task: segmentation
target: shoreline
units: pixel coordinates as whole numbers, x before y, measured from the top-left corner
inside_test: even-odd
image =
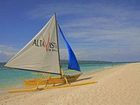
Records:
[[[117,64],[117,65],[107,66],[107,67],[103,67],[103,68],[91,69],[91,70],[87,70],[87,71],[86,70],[83,70],[84,71],[82,75],[83,77],[85,75],[93,74],[93,73],[99,72],[104,70],[109,69],[114,67],[121,66],[121,65],[125,65],[125,63]],[[19,87],[23,87],[23,82],[24,80],[21,80],[20,84],[18,81],[17,83],[14,83],[14,85],[13,84],[8,84],[7,86],[0,86],[0,95],[2,90],[3,91],[3,90],[5,91],[12,88],[19,88]],[[39,78],[39,77],[35,77],[35,78]],[[10,71],[10,72],[12,72]],[[41,77],[40,78],[41,78]],[[2,93],[3,93],[3,92]]]
[[[85,72],[84,71],[83,76],[86,76],[89,75],[87,76],[91,75],[93,75],[91,76],[99,74],[107,70],[110,71],[112,71],[109,69],[112,69],[123,66],[130,64],[134,64],[132,63],[126,63],[122,64],[114,65],[110,67],[105,67],[101,69],[92,70],[87,72]]]
[[[94,73],[84,75],[79,78],[79,79],[86,78],[90,78],[88,79],[83,81],[79,81],[79,82],[92,81],[98,81],[96,82],[98,83],[84,86],[66,88],[49,90],[47,91],[45,90],[36,92],[22,93],[9,93],[1,95],[0,96],[0,105],[37,105],[41,104],[48,105],[57,105],[55,104],[62,105],[68,105],[66,104],[73,105],[100,105],[98,104],[107,105],[139,105],[140,103],[140,72],[139,67],[140,69],[140,63],[129,63],[124,65],[116,66],[111,68],[107,68],[103,70],[94,72]]]
[[[86,78],[86,77],[89,77],[91,75],[97,74],[103,71],[111,69],[115,67],[121,66],[126,64],[119,64],[119,65],[114,65],[108,68],[96,69],[96,70],[91,70],[90,71],[89,70],[87,72],[84,72],[80,77],[79,79]],[[15,88],[16,89],[16,88],[23,88],[24,86],[22,85],[23,83],[20,84],[17,84],[16,86],[5,87],[5,88],[2,88],[0,89],[0,97],[1,95],[5,95],[6,94],[6,95],[9,94],[8,91],[9,89],[14,89]],[[126,63],[127,64],[127,63]]]
[[[95,76],[94,78],[97,80],[99,79],[97,78],[101,78],[97,75],[100,75],[105,72],[108,71],[110,71],[110,69],[122,66],[127,65],[130,63],[128,63],[124,64],[114,65],[108,68],[104,68],[100,69],[92,70],[85,72],[79,77],[79,79],[86,78],[90,77]],[[22,85],[23,83],[19,84],[15,85],[17,86],[6,87],[6,88],[1,90],[0,88],[0,96],[10,94],[12,93],[8,93],[9,88],[10,89],[22,88],[25,86]],[[132,64],[131,62],[130,64]],[[113,72],[113,71],[112,70],[112,72]]]

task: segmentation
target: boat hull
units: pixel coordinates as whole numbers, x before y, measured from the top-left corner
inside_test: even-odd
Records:
[[[70,83],[74,82],[78,79],[81,74],[76,74],[74,75],[67,75],[61,78],[62,77],[58,77],[44,78],[39,78],[27,80],[24,81],[24,85],[26,86],[30,86],[45,85],[53,85],[62,84],[66,84],[67,82]]]

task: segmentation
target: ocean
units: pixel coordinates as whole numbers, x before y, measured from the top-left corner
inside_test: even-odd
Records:
[[[40,74],[28,71],[24,71],[13,69],[5,68],[4,65],[6,63],[0,63],[0,90],[11,88],[15,87],[22,86],[23,81],[27,79],[36,78],[43,76]],[[111,67],[124,64],[125,63],[111,62],[95,61],[80,61],[79,64],[80,64],[81,72],[84,73],[97,71],[102,70],[106,68],[111,68]],[[62,70],[63,68],[65,71],[67,74],[67,70],[66,71],[65,69],[67,69],[67,62],[66,61],[62,61]]]

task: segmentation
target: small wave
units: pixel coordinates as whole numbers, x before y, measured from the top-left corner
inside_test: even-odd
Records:
[[[104,67],[104,69],[108,69],[113,67],[111,66],[107,66],[109,67]]]

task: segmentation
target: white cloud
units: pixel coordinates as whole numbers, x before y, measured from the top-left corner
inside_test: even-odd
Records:
[[[10,59],[17,51],[18,50],[10,46],[4,45],[0,45],[0,62],[6,61]]]
[[[31,10],[27,13],[28,17],[31,17],[31,19],[43,19],[47,17],[47,18],[55,12],[58,14],[58,20],[69,41],[72,46],[74,46],[76,54],[77,55],[79,59],[83,59],[104,60],[114,60],[118,61],[132,59],[133,59],[134,56],[136,59],[140,59],[138,54],[140,53],[140,46],[139,48],[140,42],[140,22],[139,24],[140,18],[140,11],[132,8],[128,8],[132,6],[125,6],[128,4],[122,4],[118,5],[114,3],[109,3],[107,4],[105,0],[105,3],[92,2],[80,3],[74,2],[76,3],[68,2],[57,2],[59,3],[51,2],[46,2],[42,4],[38,4],[35,8]],[[63,54],[61,54],[62,59],[67,58],[66,54],[66,49],[62,49],[59,51]]]
[[[140,58],[139,56],[140,50],[135,50],[135,48],[129,48],[125,49],[125,53],[122,46],[122,48],[111,48],[111,49],[107,47],[103,47],[105,48],[92,49],[90,50],[85,48],[77,49],[75,51],[76,54],[78,59],[83,60],[96,60],[103,61],[101,60],[110,61],[138,61]]]
[[[37,18],[45,18],[52,15],[54,13],[56,13],[60,16],[73,15],[73,14],[77,15],[75,14],[80,14],[84,12],[86,12],[86,10],[90,10],[91,7],[89,6],[85,6],[87,5],[80,4],[69,2],[68,2],[62,1],[64,2],[51,3],[47,2],[40,4],[37,5],[34,9],[30,10],[27,14],[29,17],[34,19]]]
[[[115,40],[120,39],[124,39],[124,37],[133,37],[138,36],[140,32],[139,30],[140,24],[136,21],[140,21],[139,17],[140,17],[139,11],[140,13],[140,11],[131,9],[126,6],[125,8],[124,6],[125,4],[116,5],[110,4],[111,3],[107,4],[105,2],[99,3],[101,2],[87,2],[83,3],[81,2],[77,3],[79,1],[75,2],[57,2],[59,3],[51,2],[45,2],[41,4],[37,5],[37,7],[28,12],[29,17],[36,17],[40,18],[45,17],[54,13],[54,11],[61,17],[60,20],[60,24],[62,20],[62,28],[66,34],[68,38],[75,38],[80,40],[84,39],[85,42],[92,42],[101,38],[101,40],[104,39],[111,39]],[[138,23],[139,27],[136,25]]]

